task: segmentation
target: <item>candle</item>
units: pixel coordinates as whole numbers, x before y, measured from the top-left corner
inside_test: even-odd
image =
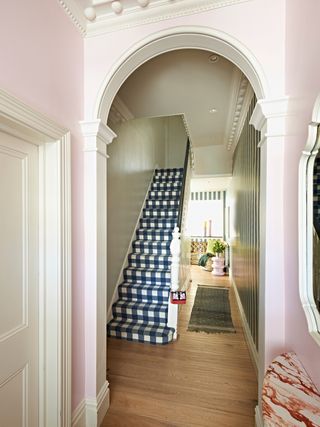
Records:
[[[210,238],[212,235],[212,220],[209,220],[209,227],[208,234]]]
[[[207,234],[207,221],[204,221],[204,235],[206,238]]]

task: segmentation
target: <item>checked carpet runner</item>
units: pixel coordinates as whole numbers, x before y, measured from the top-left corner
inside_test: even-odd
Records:
[[[108,335],[124,339],[155,344],[166,344],[173,339],[174,329],[167,327],[167,321],[171,274],[170,269],[171,265],[170,248],[173,230],[177,222],[182,181],[183,177],[183,169],[160,169],[155,171],[152,184],[143,211],[139,227],[136,231],[136,239],[133,243],[132,252],[128,258],[128,266],[123,272],[124,281],[118,287],[119,299],[113,306],[113,318],[108,325]]]

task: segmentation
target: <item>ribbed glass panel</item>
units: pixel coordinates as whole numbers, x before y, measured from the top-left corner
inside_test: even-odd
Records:
[[[233,170],[233,196],[235,201],[233,219],[234,237],[232,241],[232,272],[234,281],[237,288],[252,336],[257,349],[258,349],[258,310],[259,288],[259,220],[260,154],[257,146],[260,140],[260,133],[256,131],[253,126],[249,125],[249,121],[255,106],[256,101],[255,96],[250,105],[246,119],[237,147],[234,157]]]

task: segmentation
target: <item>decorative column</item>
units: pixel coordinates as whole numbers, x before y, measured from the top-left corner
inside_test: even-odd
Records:
[[[180,238],[181,234],[176,226],[172,234],[173,238],[170,245],[170,250],[172,259],[171,262],[171,291],[174,292],[179,290],[179,278],[180,264],[181,246],[181,242]],[[168,317],[168,321],[167,326],[175,329],[174,339],[178,338],[177,337],[177,332],[178,310],[178,304],[171,304],[169,297]]]
[[[106,268],[107,258],[107,146],[117,135],[99,119],[80,123],[84,139],[84,183],[85,263],[85,284],[84,307],[85,329],[85,381],[86,403],[86,424],[94,427],[99,426],[109,406],[109,387],[106,377],[106,338],[107,304],[106,296],[107,276]]]

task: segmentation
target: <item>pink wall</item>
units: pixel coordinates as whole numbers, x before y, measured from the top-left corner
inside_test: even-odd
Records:
[[[299,0],[287,0],[286,51],[286,94],[295,97],[303,97],[303,107],[294,124],[298,131],[292,137],[287,139],[285,151],[285,172],[284,176],[285,194],[284,204],[285,208],[285,218],[286,276],[286,346],[288,350],[294,350],[317,385],[320,389],[320,372],[319,368],[320,348],[307,332],[307,323],[300,302],[298,290],[298,194],[298,165],[302,150],[306,142],[308,124],[311,120],[312,108],[316,97],[320,92],[320,58],[318,54],[320,41],[318,18],[320,14],[320,5],[318,0],[303,1]]]
[[[83,209],[82,140],[79,130],[78,122],[83,116],[83,40],[57,1],[47,0],[11,0],[2,3],[1,8],[2,21],[0,27],[0,50],[1,54],[0,87],[51,118],[59,124],[71,130],[72,138],[72,188],[73,198],[72,203],[73,215],[72,220],[73,234],[73,359],[73,408],[84,397],[84,380],[82,375],[84,363],[83,275]]]

